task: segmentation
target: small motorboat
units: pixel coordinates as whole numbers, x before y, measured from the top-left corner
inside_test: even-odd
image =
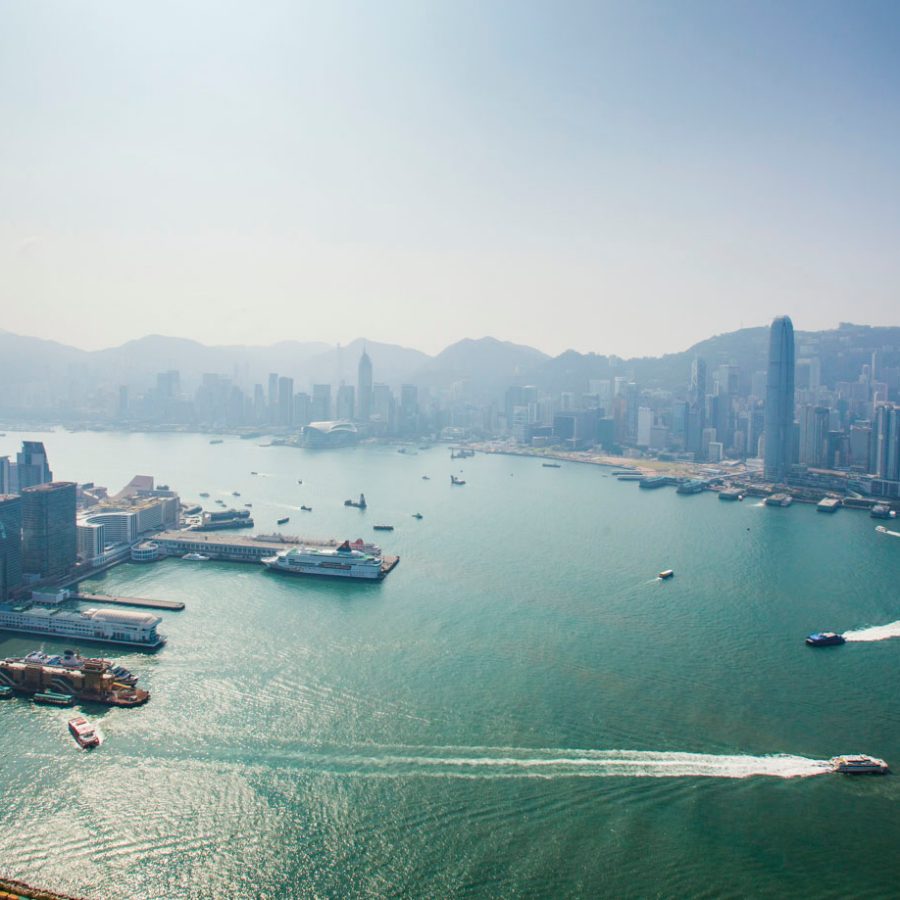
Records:
[[[290,521],[289,517],[282,517],[277,520],[277,524],[281,525],[284,524],[288,523]]]
[[[298,479],[297,483],[300,485],[304,484],[303,483],[302,479]]]
[[[423,516],[422,514],[417,512],[417,513],[412,514],[412,517],[418,520],[422,520]]]
[[[236,491],[233,491],[232,494],[233,496],[238,497],[240,496],[240,492]]]
[[[430,476],[426,474],[422,476],[422,480],[430,480]]]
[[[674,575],[674,570],[670,569],[666,569],[658,573],[658,578],[661,580],[671,579]]]
[[[830,761],[834,772],[845,774],[888,774],[890,770],[888,765],[884,760],[865,755],[846,755],[833,757]]]
[[[816,647],[823,646],[834,646],[843,644],[847,641],[842,634],[830,632],[816,633],[811,634],[805,639],[805,643],[810,646]]]
[[[100,740],[97,734],[94,726],[83,717],[76,717],[68,721],[68,727],[74,738],[82,749],[88,749],[94,747],[99,746]]]
[[[211,495],[207,492],[201,492],[200,491],[199,496],[203,498],[207,498]]]
[[[303,511],[307,511],[311,512],[312,511],[312,507],[304,505],[301,505],[300,510]]]
[[[258,472],[256,471],[251,471],[250,474],[256,476],[254,475],[258,475]]]
[[[466,484],[465,480],[461,479],[454,475],[450,475],[450,481],[451,485],[456,486],[462,486]]]

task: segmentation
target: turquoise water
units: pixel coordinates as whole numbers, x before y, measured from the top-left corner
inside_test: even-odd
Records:
[[[0,870],[69,893],[111,898],[360,896],[388,894],[458,896],[895,895],[900,871],[900,778],[851,779],[821,774],[820,761],[838,753],[867,752],[900,764],[899,638],[814,651],[802,644],[810,630],[845,630],[900,621],[900,540],[875,534],[871,518],[848,510],[827,517],[806,506],[776,509],[618,483],[599,467],[570,465],[548,470],[532,459],[482,456],[451,462],[445,446],[405,456],[386,446],[318,454],[230,438],[212,447],[202,435],[43,434],[56,476],[120,487],[135,473],[153,473],[192,501],[204,490],[231,503],[252,502],[258,531],[274,530],[276,518],[291,515],[283,531],[319,537],[375,538],[402,562],[382,585],[338,584],[285,577],[250,566],[170,560],[149,566],[123,565],[88,585],[100,590],[186,601],[185,612],[163,614],[169,644],[156,655],[114,654],[139,673],[154,696],[141,710],[88,709],[106,738],[97,752],[81,753],[64,729],[69,713],[16,700],[0,702],[0,752],[4,761],[0,818]],[[20,654],[36,642],[0,632],[0,655]],[[344,508],[341,501],[364,490],[371,507],[365,512]],[[653,575],[670,566],[677,576],[662,584]],[[451,488],[448,474],[461,472],[467,486]],[[374,533],[372,524],[395,524],[394,533]],[[10,434],[0,453],[25,436]]]

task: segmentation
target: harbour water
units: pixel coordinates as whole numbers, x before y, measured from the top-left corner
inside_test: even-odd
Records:
[[[190,501],[252,503],[257,528],[300,535],[374,539],[402,560],[381,584],[345,584],[285,577],[248,565],[175,560],[120,566],[83,589],[185,601],[184,612],[162,612],[169,644],[157,654],[114,653],[153,693],[143,709],[85,709],[106,737],[95,752],[80,752],[64,728],[72,713],[13,700],[0,703],[0,872],[57,890],[99,898],[184,898],[409,895],[436,896],[894,896],[900,875],[900,778],[846,778],[824,773],[823,760],[840,753],[869,752],[900,767],[899,629],[900,611],[900,544],[875,533],[872,519],[847,509],[824,517],[811,505],[777,509],[619,483],[602,468],[499,456],[450,461],[446,446],[405,454],[384,446],[318,453],[198,435],[79,434],[42,434],[57,478],[95,481],[116,490],[136,473],[153,473]],[[827,629],[861,634],[842,648],[805,648],[805,634]],[[39,642],[0,631],[0,655],[21,654]],[[363,490],[370,506],[365,512],[342,505]],[[9,433],[3,453],[27,435]],[[392,533],[372,532],[375,522],[395,525]],[[661,583],[654,575],[668,567],[676,577]],[[451,472],[468,484],[451,488]]]

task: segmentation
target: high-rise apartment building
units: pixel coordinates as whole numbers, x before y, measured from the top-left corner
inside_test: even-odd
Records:
[[[793,325],[788,315],[774,319],[770,331],[766,394],[764,475],[767,480],[778,483],[784,483],[792,463],[793,449],[795,355]]]
[[[20,496],[0,495],[0,602],[5,602],[9,597],[10,592],[20,585],[22,580],[22,502]]]
[[[76,484],[71,482],[53,482],[24,489],[22,493],[22,571],[45,578],[63,576],[75,562],[77,557],[76,504]]]
[[[900,406],[885,404],[876,407],[873,434],[873,453],[874,457],[872,471],[878,478],[890,481],[900,481]]]

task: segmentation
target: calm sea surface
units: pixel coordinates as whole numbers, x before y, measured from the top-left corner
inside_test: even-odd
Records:
[[[839,753],[867,752],[900,766],[900,637],[811,651],[802,644],[809,631],[858,629],[900,621],[900,540],[874,533],[874,520],[848,509],[827,517],[806,506],[776,509],[618,483],[604,468],[570,464],[548,470],[534,460],[498,456],[452,461],[443,445],[408,456],[386,446],[314,453],[227,437],[220,446],[199,435],[58,434],[43,434],[56,478],[96,482],[116,491],[136,473],[152,473],[195,502],[201,490],[234,503],[252,502],[258,532],[289,514],[285,532],[317,537],[375,538],[402,562],[383,584],[338,584],[280,576],[253,566],[171,560],[145,566],[126,564],[88,584],[97,590],[186,601],[186,611],[163,614],[169,644],[154,656],[105,650],[139,673],[153,700],[141,710],[86,710],[101,726],[106,742],[92,754],[79,751],[64,727],[71,713],[13,700],[0,703],[0,871],[44,886],[97,898],[429,896],[896,896],[900,882],[900,777],[854,779],[822,774],[819,761]],[[0,631],[0,655],[20,655],[41,642]],[[371,505],[364,513],[341,504],[362,490]],[[15,452],[23,434],[0,437],[0,453]],[[654,573],[670,566],[677,576],[661,584]],[[468,485],[451,488],[448,475],[461,472]],[[396,525],[394,533],[372,533],[376,522]]]

